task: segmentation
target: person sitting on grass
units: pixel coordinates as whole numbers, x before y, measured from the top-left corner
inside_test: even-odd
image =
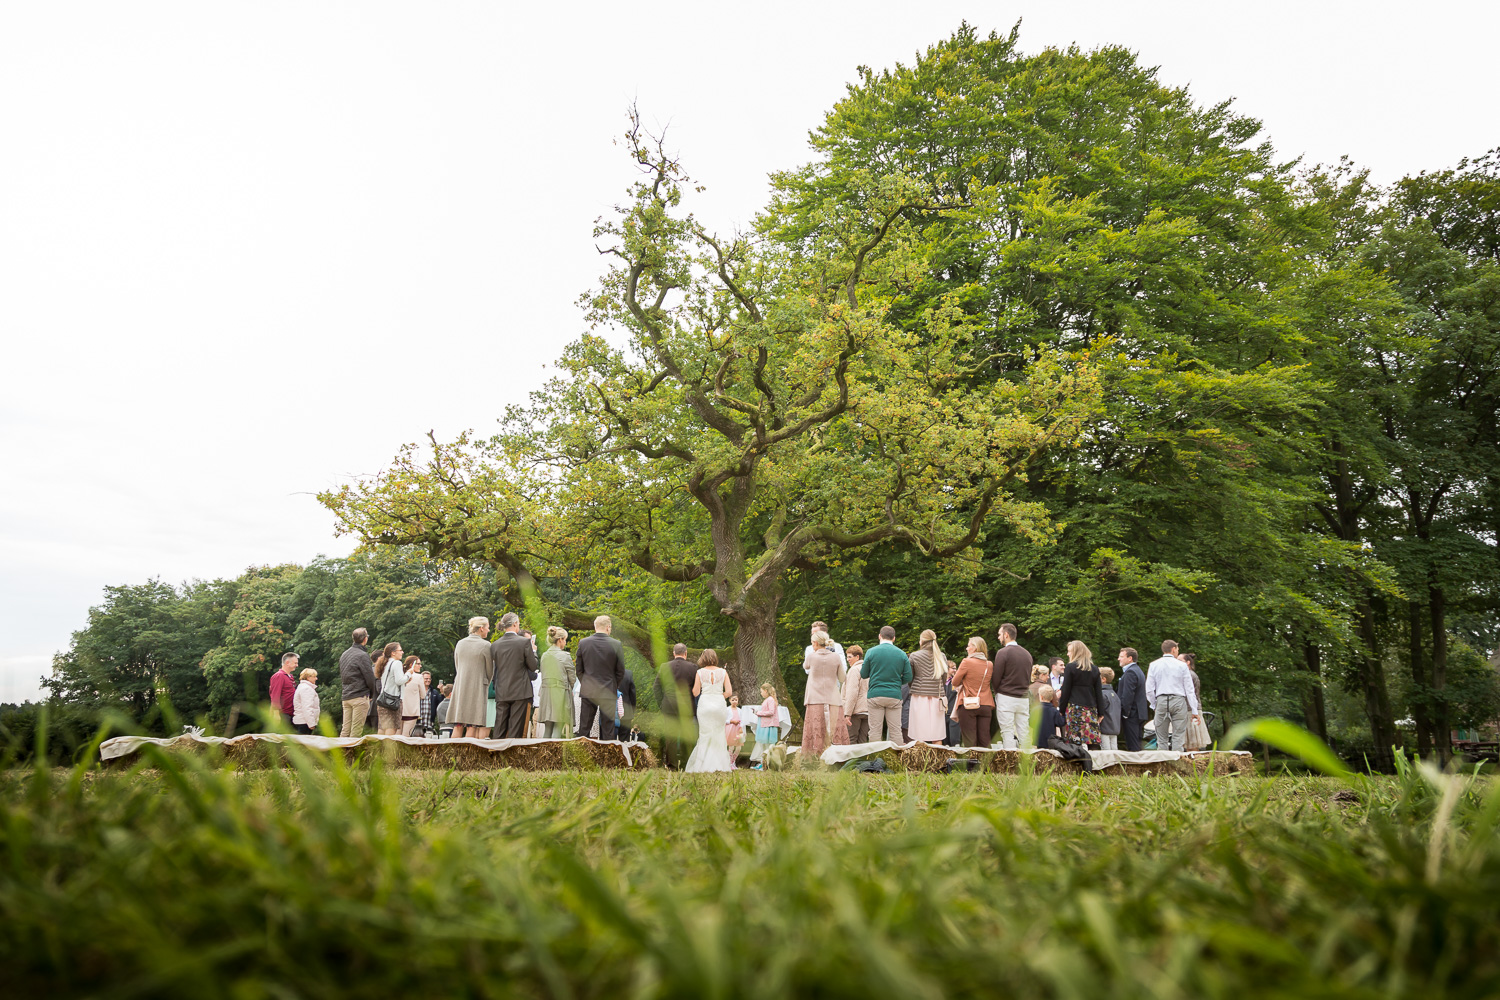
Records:
[[[1040,703],[1040,722],[1036,744],[1040,748],[1048,748],[1054,738],[1061,739],[1064,725],[1064,718],[1057,708],[1058,692],[1049,684],[1044,684],[1039,693]]]

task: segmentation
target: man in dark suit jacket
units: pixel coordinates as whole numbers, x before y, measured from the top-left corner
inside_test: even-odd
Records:
[[[698,666],[686,657],[686,645],[679,643],[674,647],[672,659],[658,668],[654,688],[666,730],[663,743],[663,759],[667,767],[681,769],[686,763],[684,741],[696,742],[696,734],[693,730],[696,707],[691,695],[691,690]]]
[[[1138,655],[1135,649],[1127,647],[1120,650],[1118,661],[1122,671],[1118,691],[1121,719],[1121,729],[1120,734],[1125,750],[1134,752],[1142,750],[1143,727],[1149,712],[1146,690],[1146,678],[1137,661]]]
[[[577,671],[580,685],[581,705],[578,734],[583,735],[590,733],[596,715],[599,721],[600,740],[612,740],[616,738],[614,719],[617,693],[622,689],[626,669],[622,645],[611,637],[612,622],[608,615],[595,618],[595,633],[580,640],[576,657]]]
[[[528,710],[533,696],[531,682],[537,676],[538,659],[530,640],[519,635],[519,617],[513,612],[508,612],[500,618],[501,635],[491,643],[490,651],[496,707],[495,722],[490,736],[497,739],[515,739],[524,737]]]

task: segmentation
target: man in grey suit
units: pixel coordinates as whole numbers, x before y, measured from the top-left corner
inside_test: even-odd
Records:
[[[500,618],[501,635],[490,645],[490,651],[496,706],[493,736],[498,739],[524,738],[528,707],[532,700],[532,682],[538,673],[538,659],[530,639],[519,634],[519,616],[513,612],[508,612]]]
[[[578,734],[586,735],[590,732],[594,719],[598,716],[601,741],[616,739],[616,729],[614,721],[617,693],[621,691],[626,668],[622,645],[611,637],[612,621],[607,615],[595,618],[595,633],[580,640],[576,657],[580,685],[581,705]]]

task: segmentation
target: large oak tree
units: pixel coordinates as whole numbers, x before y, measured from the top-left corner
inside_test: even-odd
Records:
[[[994,361],[979,320],[962,306],[964,287],[933,298],[915,315],[892,319],[892,299],[932,270],[931,245],[915,237],[917,219],[961,207],[902,174],[865,174],[824,206],[815,231],[795,243],[712,235],[680,206],[687,180],[675,158],[634,120],[626,142],[640,174],[628,200],[594,232],[609,269],[585,303],[592,330],[566,349],[558,375],[525,406],[507,414],[502,433],[487,442],[434,443],[430,458],[410,448],[383,474],[323,495],[345,530],[377,542],[424,545],[436,554],[488,559],[523,584],[580,564],[636,566],[668,581],[700,581],[735,625],[730,674],[741,691],[778,675],[775,624],[784,574],[882,544],[898,544],[971,574],[985,539],[999,531],[1045,545],[1057,529],[1040,505],[1017,498],[1013,489],[1044,452],[1074,446],[1097,411],[1100,390],[1093,350],[1026,349],[1014,378],[978,378]],[[593,609],[570,609],[563,618],[582,626]]]

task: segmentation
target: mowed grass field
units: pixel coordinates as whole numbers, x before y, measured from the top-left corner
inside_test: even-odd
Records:
[[[303,755],[282,769],[237,773],[157,755],[150,771],[10,771],[0,774],[0,955],[4,996],[387,997],[1057,997],[1061,998],[1346,997],[1479,997],[1500,995],[1500,793],[1494,780],[1406,772],[1394,778],[1167,778],[736,773],[712,775],[351,770]]]

